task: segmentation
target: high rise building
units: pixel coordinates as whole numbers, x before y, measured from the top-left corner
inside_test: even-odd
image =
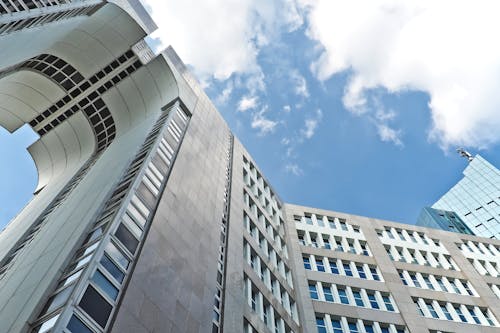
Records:
[[[454,211],[472,231],[476,235],[484,237],[500,239],[500,171],[478,154],[472,158],[469,153],[469,163],[463,172],[464,177],[437,201],[432,206],[432,208],[450,211]]]
[[[417,220],[416,225],[421,226],[440,229],[453,232],[457,232],[466,234],[475,235],[470,229],[460,218],[455,212],[436,209],[428,207],[422,209],[420,214]]]
[[[0,51],[0,125],[12,132],[26,123],[41,136],[29,149],[38,170],[38,183],[33,198],[0,234],[0,333],[43,333],[242,332],[283,333],[316,332],[343,333],[498,332],[500,314],[499,263],[500,241],[287,204],[283,203],[171,47],[156,56],[143,40],[156,27],[137,1],[76,1],[0,0]]]

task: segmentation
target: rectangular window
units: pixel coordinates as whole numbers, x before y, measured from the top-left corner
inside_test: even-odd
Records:
[[[134,254],[136,250],[139,243],[139,242],[129,230],[121,223],[117,229],[115,233],[115,235],[120,242],[127,248],[131,254]]]
[[[316,262],[317,270],[321,272],[325,272],[325,268],[322,260],[316,259]]]
[[[339,274],[339,270],[337,266],[337,263],[335,261],[331,260],[329,261],[330,267],[332,274]]]
[[[68,329],[73,333],[93,333],[79,318],[74,315],[73,314],[67,326],[67,330]]]
[[[122,269],[127,270],[128,267],[130,262],[120,250],[118,250],[114,244],[110,242],[106,247],[106,251],[115,262],[119,264]]]
[[[113,300],[117,300],[116,299],[118,295],[118,289],[98,270],[96,270],[92,278],[92,281],[106,294]]]
[[[440,307],[444,315],[447,320],[453,320],[451,315],[448,310],[445,304],[441,305],[440,306]]]
[[[377,301],[374,293],[369,293],[367,294],[371,307],[371,308],[375,309],[379,309],[379,305]]]
[[[389,296],[385,295],[382,295],[382,298],[386,307],[387,311],[391,311],[391,312],[395,311]]]
[[[455,306],[454,309],[462,322],[467,322],[466,318],[462,312],[459,306]]]
[[[106,326],[108,320],[112,310],[112,306],[95,290],[95,288],[89,285],[80,301],[79,306],[98,324],[103,328]]]
[[[356,266],[356,267],[359,277],[363,279],[366,279],[366,274],[363,268],[363,266],[357,265]]]
[[[323,287],[323,291],[325,298],[326,301],[329,302],[334,302],[333,294],[332,293],[331,289],[329,285],[324,284]]]
[[[412,280],[415,287],[421,288],[421,286],[415,274],[410,274],[410,276]]]
[[[117,265],[115,265],[111,259],[109,259],[107,255],[103,255],[100,261],[100,263],[113,277],[116,281],[120,283],[123,282],[123,281],[125,274],[119,269]]]
[[[399,275],[401,280],[404,285],[408,285],[408,283],[407,283],[405,278],[403,272],[399,272]]]
[[[306,257],[303,257],[304,267],[305,269],[310,270],[311,270],[311,268],[310,259]]]
[[[353,276],[353,275],[350,265],[348,263],[344,263],[343,265],[344,271],[346,276]]]
[[[352,291],[355,302],[357,306],[364,307],[364,302],[361,295],[359,291],[354,291],[354,290]]]
[[[376,268],[371,267],[370,270],[371,273],[374,280],[379,281],[380,281],[380,277],[379,276]]]
[[[319,333],[327,333],[327,329],[326,326],[325,321],[324,319],[320,317],[316,317],[316,325],[318,332]]]
[[[338,289],[338,291],[341,303],[344,304],[349,304],[348,295],[347,297],[346,290],[344,289]]]
[[[357,333],[359,332],[357,326],[357,324],[355,323],[348,323],[349,331],[349,333]]]
[[[343,332],[340,320],[336,320],[332,319],[332,323],[333,331],[335,333],[343,333]]]
[[[310,296],[312,299],[318,300],[318,295],[317,288],[315,284],[309,284],[309,288]]]

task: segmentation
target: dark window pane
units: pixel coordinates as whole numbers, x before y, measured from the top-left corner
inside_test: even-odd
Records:
[[[124,278],[124,274],[109,258],[105,255],[104,255],[101,260],[100,262],[103,267],[119,282],[121,283],[122,282]]]
[[[112,285],[112,283],[98,270],[97,269],[92,278],[92,279],[100,288],[103,291],[111,298],[115,301],[118,294],[118,289]]]
[[[128,250],[133,254],[134,254],[136,249],[138,245],[138,241],[128,229],[122,224],[120,224],[120,225],[115,233],[115,235]]]
[[[68,329],[73,333],[93,333],[81,320],[74,315],[73,315],[68,324],[67,329]]]
[[[109,317],[112,310],[112,306],[91,286],[89,285],[79,304],[80,307],[90,316],[102,327],[105,327]]]

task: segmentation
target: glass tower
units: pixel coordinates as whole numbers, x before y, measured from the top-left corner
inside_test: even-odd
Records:
[[[463,173],[464,177],[436,202],[431,206],[433,208],[456,212],[469,228],[478,236],[500,239],[500,225],[499,221],[500,215],[500,171],[479,155],[476,155],[470,162]]]
[[[472,231],[461,219],[455,212],[436,209],[428,207],[424,207],[421,212],[415,225],[421,226],[445,230],[447,231],[456,232],[473,235],[475,234]]]

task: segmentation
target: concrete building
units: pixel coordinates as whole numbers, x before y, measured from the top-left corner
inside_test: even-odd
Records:
[[[156,27],[138,1],[0,0],[0,125],[12,132],[27,123],[41,136],[29,149],[38,170],[38,184],[32,199],[0,234],[0,333],[34,332],[41,333],[252,332],[272,333],[327,332],[395,333],[404,332],[498,332],[500,285],[498,254],[500,241],[284,204],[171,47],[155,56],[143,39]]]
[[[471,229],[473,233],[479,236],[500,239],[500,171],[495,167],[479,155],[473,157],[469,154],[465,152],[469,158],[469,163],[463,172],[464,177],[437,201],[432,206],[432,208],[456,212],[466,225]]]
[[[416,225],[431,228],[435,228],[453,232],[457,232],[471,235],[475,235],[470,229],[461,219],[455,212],[436,209],[428,207],[424,207],[421,212],[417,220]]]

